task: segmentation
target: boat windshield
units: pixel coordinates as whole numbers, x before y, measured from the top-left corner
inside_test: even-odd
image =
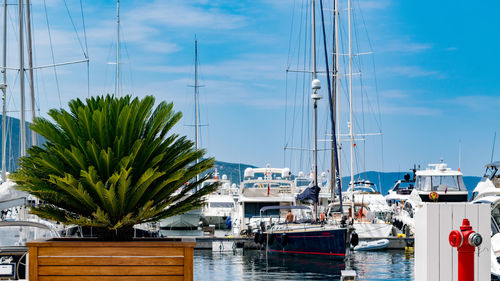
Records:
[[[443,175],[445,176],[417,176],[415,186],[417,190],[422,191],[449,191],[453,190],[458,191],[466,191],[466,188],[463,182],[462,176],[453,175],[455,176]]]
[[[54,238],[55,234],[50,230],[32,226],[2,226],[0,229],[0,237],[2,237],[0,240],[0,247],[11,246],[25,246],[25,242],[41,239],[47,239]]]
[[[244,188],[276,188],[287,187],[291,187],[291,184],[286,182],[271,182],[261,181],[263,182],[257,181],[259,182],[245,182],[244,184]]]
[[[403,181],[399,183],[396,188],[397,189],[401,190],[402,189],[413,189],[415,183],[413,182],[403,182]]]
[[[499,226],[500,224],[500,204],[496,204],[492,209],[491,213],[492,217],[496,224],[496,226]]]
[[[500,173],[498,167],[497,167],[494,165],[488,165],[484,176],[483,179],[487,178],[491,180],[496,188],[500,188]]]
[[[299,187],[307,187],[311,184],[312,180],[310,179],[301,178],[299,179],[300,178],[296,179],[296,186]]]

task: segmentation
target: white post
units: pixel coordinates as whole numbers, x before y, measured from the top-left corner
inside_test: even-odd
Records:
[[[475,281],[483,281],[490,280],[491,254],[491,213],[489,204],[451,203],[427,203],[415,213],[415,281],[458,281],[458,258],[457,249],[452,247],[449,242],[449,235],[452,230],[459,230],[464,218],[468,219],[474,231],[480,234],[483,238],[483,242],[475,251]]]

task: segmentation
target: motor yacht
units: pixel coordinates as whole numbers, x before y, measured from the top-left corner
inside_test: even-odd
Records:
[[[471,202],[477,204],[491,204],[491,228],[492,232],[491,241],[491,280],[500,280],[500,227],[499,229],[500,221],[500,160],[486,165],[486,171],[484,175],[473,191]]]
[[[239,198],[236,210],[238,214],[237,218],[233,223],[233,232],[237,234],[250,234],[253,229],[258,229],[260,224],[260,209],[269,206],[290,206],[295,204],[295,184],[292,178],[291,172],[289,168],[272,168],[268,163],[265,168],[247,168],[244,172],[244,180],[240,183]],[[269,212],[268,216],[279,216],[284,217],[286,211],[277,209]]]
[[[384,197],[388,205],[391,206],[397,202],[404,202],[409,199],[411,193],[415,185],[415,174],[412,179],[412,177],[407,172],[404,176],[404,179],[397,180],[392,188],[388,192],[388,194]]]
[[[459,171],[448,168],[446,163],[442,162],[438,164],[429,164],[427,169],[416,171],[415,186],[410,194],[409,198],[403,203],[393,204],[394,213],[393,218],[394,225],[400,229],[406,234],[410,236],[414,234],[415,227],[414,220],[414,215],[425,203],[442,202],[467,202],[468,192],[463,181],[463,174]]]
[[[226,220],[232,220],[235,216],[235,207],[238,200],[238,189],[235,183],[232,185],[226,174],[219,178],[218,172],[216,171],[213,178],[206,181],[204,184],[209,184],[215,182],[221,183],[218,189],[205,197],[205,203],[202,209],[204,218],[209,225],[214,225],[218,229],[227,229]]]

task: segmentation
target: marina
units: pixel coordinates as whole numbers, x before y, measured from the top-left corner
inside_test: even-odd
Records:
[[[482,45],[478,58],[500,43],[491,36],[479,36],[458,24],[454,16],[465,13],[461,5],[451,8],[435,2],[425,19],[414,18],[421,6],[406,2],[358,0],[222,1],[98,1],[41,1],[19,0],[13,3],[4,0],[0,10],[2,115],[0,198],[0,280],[25,281],[277,280],[404,281],[500,281],[500,166],[497,143],[499,97],[495,74],[484,61],[494,64],[499,56],[470,60],[466,53],[477,53],[478,45],[471,46],[472,39]],[[465,43],[457,30],[470,36]],[[497,19],[491,13],[486,26]]]

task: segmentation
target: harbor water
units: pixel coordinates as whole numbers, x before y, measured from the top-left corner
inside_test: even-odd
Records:
[[[295,256],[286,256],[279,254],[269,255],[263,250],[223,249],[217,250],[194,250],[194,280],[218,280],[222,281],[249,280],[255,281],[264,280],[281,280],[285,281],[300,280],[340,280],[340,270],[346,269],[344,261],[334,260],[326,258],[315,258]],[[372,281],[379,280],[414,280],[414,255],[403,251],[381,251],[377,252],[353,252],[351,265],[358,275],[358,280]]]

